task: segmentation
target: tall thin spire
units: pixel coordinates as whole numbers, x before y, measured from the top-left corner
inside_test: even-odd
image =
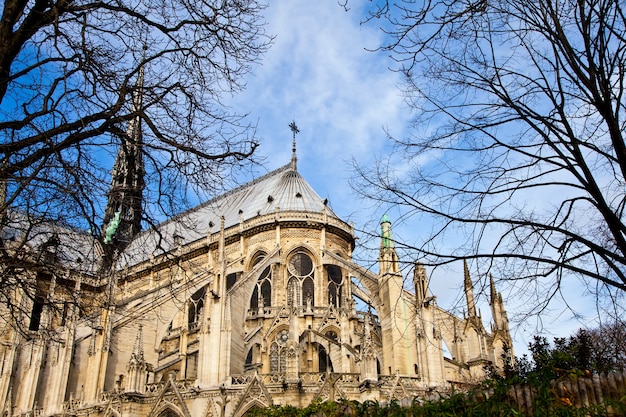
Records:
[[[297,165],[296,144],[296,134],[300,133],[300,132],[294,120],[288,125],[290,128],[293,134],[292,149],[292,153],[291,166],[293,170],[297,170]]]
[[[493,330],[503,330],[508,332],[509,327],[507,314],[504,305],[502,298],[502,294],[497,292],[492,274],[490,274],[490,303],[492,312],[493,326]]]
[[[427,298],[428,292],[428,277],[425,268],[421,262],[417,262],[415,265],[413,280],[414,280],[415,293],[418,303],[422,303],[423,300]]]
[[[490,278],[490,302],[493,306],[497,301],[498,294],[496,290],[495,283],[493,278],[493,274],[490,273],[489,280]]]
[[[126,392],[133,393],[138,393],[142,394],[145,393],[145,386],[147,377],[148,365],[145,360],[143,347],[142,326],[140,323],[133,350],[127,367],[127,383],[125,388]]]
[[[128,123],[125,134],[121,135],[120,145],[112,173],[111,187],[109,193],[104,219],[104,240],[106,244],[115,243],[121,250],[141,229],[143,190],[145,185],[142,146],[141,112],[143,108],[144,69],[143,64],[139,69],[137,79],[132,92],[132,102],[130,111],[134,116]]]
[[[136,355],[134,356],[139,359],[139,358],[143,360],[144,355],[143,342],[142,330],[142,326],[143,325],[139,324],[135,342],[134,345],[132,355]]]
[[[466,297],[468,313],[469,318],[476,317],[476,309],[474,296],[473,285],[470,276],[467,260],[464,260],[464,288]]]

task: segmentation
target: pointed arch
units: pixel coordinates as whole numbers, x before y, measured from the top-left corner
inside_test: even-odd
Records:
[[[258,400],[253,400],[236,413],[233,414],[233,417],[244,417],[248,415],[254,410],[257,409],[264,409],[269,407],[269,406]]]
[[[288,280],[287,291],[287,304],[290,306],[305,306],[309,301],[311,306],[315,305],[315,264],[313,255],[309,251],[302,248],[298,248],[290,253],[287,259]]]
[[[259,343],[253,343],[249,348],[246,357],[244,365],[244,371],[250,371],[261,368],[262,365],[261,360],[261,352],[260,354],[261,346]]]
[[[287,289],[287,305],[290,307],[298,306],[301,305],[301,290],[299,282],[296,277],[291,277],[288,282]]]
[[[270,372],[275,373],[281,373],[286,371],[286,357],[287,349],[286,349],[289,339],[289,332],[288,328],[284,327],[274,333],[270,347]]]
[[[158,417],[185,417],[183,413],[179,408],[172,404],[164,404],[163,406],[156,410],[156,412],[151,416]]]
[[[272,305],[272,290],[271,277],[269,272],[268,270],[268,275],[266,279],[264,279],[260,286],[261,292],[260,292],[264,305],[268,307]],[[269,266],[268,269],[269,271]]]
[[[251,295],[249,307],[253,312],[258,310],[259,306],[259,293],[258,286],[255,286],[253,290],[252,297]]]
[[[323,373],[328,371],[333,372],[333,366],[332,361],[324,346],[322,344],[318,344],[318,372]]]
[[[252,269],[255,266],[262,261],[267,257],[267,253],[265,251],[259,250],[258,250],[251,256],[248,268],[248,270]]]
[[[187,325],[190,330],[197,329],[200,325],[207,287],[208,286],[204,286],[193,294],[189,300],[188,309],[188,321]]]
[[[266,408],[273,405],[273,401],[272,396],[258,376],[255,375],[240,398],[238,402],[234,407],[232,414],[235,417],[240,417],[246,415],[251,410],[255,408]]]
[[[254,287],[250,300],[250,310],[256,312],[260,308],[272,306],[272,266],[267,266],[260,275]],[[259,315],[263,312],[259,311]]]
[[[343,293],[343,276],[341,268],[335,265],[327,265],[325,266],[327,278],[328,296],[328,304],[337,307],[342,307]]]
[[[315,306],[315,288],[313,280],[311,277],[308,277],[303,280],[302,285],[302,293],[304,296],[304,302],[305,306],[310,300],[310,306]]]
[[[176,385],[175,380],[175,373],[169,373],[167,376],[167,380],[148,416],[149,417],[192,417],[185,403],[183,398]],[[174,394],[172,399],[166,400],[165,395],[169,393]]]

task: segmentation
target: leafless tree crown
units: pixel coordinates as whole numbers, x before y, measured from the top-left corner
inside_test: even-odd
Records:
[[[121,155],[134,171],[127,176],[144,176],[134,182],[146,188],[134,195],[142,200],[133,202],[133,210],[140,213],[143,227],[184,208],[189,187],[209,193],[218,191],[233,169],[250,161],[258,144],[253,128],[246,124],[244,115],[234,114],[220,102],[224,94],[231,94],[243,88],[242,79],[268,48],[272,39],[266,34],[262,14],[265,5],[256,1],[108,0],[95,2],[83,0],[4,0],[0,24],[0,227],[3,232],[0,259],[3,267],[15,271],[31,263],[41,236],[62,233],[73,235],[77,226],[85,238],[102,239],[106,204],[115,160]],[[116,192],[125,193],[121,182]],[[69,240],[61,238],[56,241],[62,245]]]
[[[378,49],[389,53],[404,76],[407,101],[415,112],[411,138],[393,138],[401,155],[401,164],[382,160],[374,169],[361,168],[357,189],[384,204],[403,206],[435,224],[430,235],[425,227],[421,242],[411,246],[427,264],[442,264],[461,258],[477,258],[502,268],[501,274],[516,280],[527,289],[544,290],[542,296],[558,293],[572,276],[582,277],[593,291],[626,291],[626,228],[624,218],[626,192],[625,94],[626,70],[626,14],[619,0],[488,0],[412,2],[408,1],[380,1],[369,17],[369,24],[381,24],[389,42]],[[549,288],[538,283],[552,277]],[[452,238],[459,239],[454,247],[448,246]]]

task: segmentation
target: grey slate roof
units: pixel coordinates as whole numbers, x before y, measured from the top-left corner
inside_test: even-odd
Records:
[[[321,213],[325,208],[328,216],[339,219],[307,182],[292,166],[288,164],[252,181],[204,203],[165,222],[150,230],[141,233],[130,243],[122,257],[120,266],[131,265],[169,251],[179,246],[195,241],[220,230],[221,220],[223,215],[225,229],[258,216],[280,211],[296,211]]]
[[[13,210],[8,213],[6,224],[0,229],[0,238],[11,254],[13,250],[17,251],[14,256],[25,261],[28,259],[32,260],[45,259],[43,252],[48,251],[55,254],[54,262],[59,266],[92,275],[96,274],[101,256],[96,239],[87,232],[59,223],[55,223],[43,218],[31,217],[20,211]]]

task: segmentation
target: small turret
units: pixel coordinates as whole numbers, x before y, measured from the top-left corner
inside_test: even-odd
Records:
[[[142,330],[142,326],[140,323],[133,350],[127,367],[128,379],[127,387],[124,388],[126,392],[143,394],[145,391],[146,378],[148,369],[148,366],[144,358]]]
[[[378,382],[378,375],[376,363],[376,352],[372,341],[371,332],[372,315],[370,313],[364,317],[364,326],[361,344],[362,345],[361,352],[361,378],[362,384],[366,382]]]
[[[467,304],[468,318],[473,318],[477,317],[476,310],[473,286],[470,275],[467,262],[468,261],[464,260],[464,290]]]
[[[414,283],[416,299],[418,305],[421,305],[424,300],[428,297],[428,277],[425,269],[423,265],[418,261],[415,266],[414,275],[413,279]]]
[[[399,272],[398,256],[395,250],[394,240],[392,236],[391,223],[386,213],[381,219],[381,239],[379,259],[380,275],[387,273],[391,273],[395,274]]]
[[[498,293],[496,290],[494,281],[492,273],[490,276],[490,304],[492,312],[493,322],[493,331],[503,331],[508,332],[509,328],[508,317],[504,305],[501,293]]]
[[[380,299],[380,304],[377,309],[381,322],[383,337],[382,344],[388,347],[384,349],[382,360],[389,376],[395,373],[406,374],[412,372],[414,355],[415,342],[409,335],[409,328],[414,326],[414,309],[398,307],[407,302],[408,293],[403,290],[403,278],[399,266],[399,259],[395,249],[391,229],[391,223],[386,213],[381,220],[381,237],[379,261],[380,266],[378,295]]]

